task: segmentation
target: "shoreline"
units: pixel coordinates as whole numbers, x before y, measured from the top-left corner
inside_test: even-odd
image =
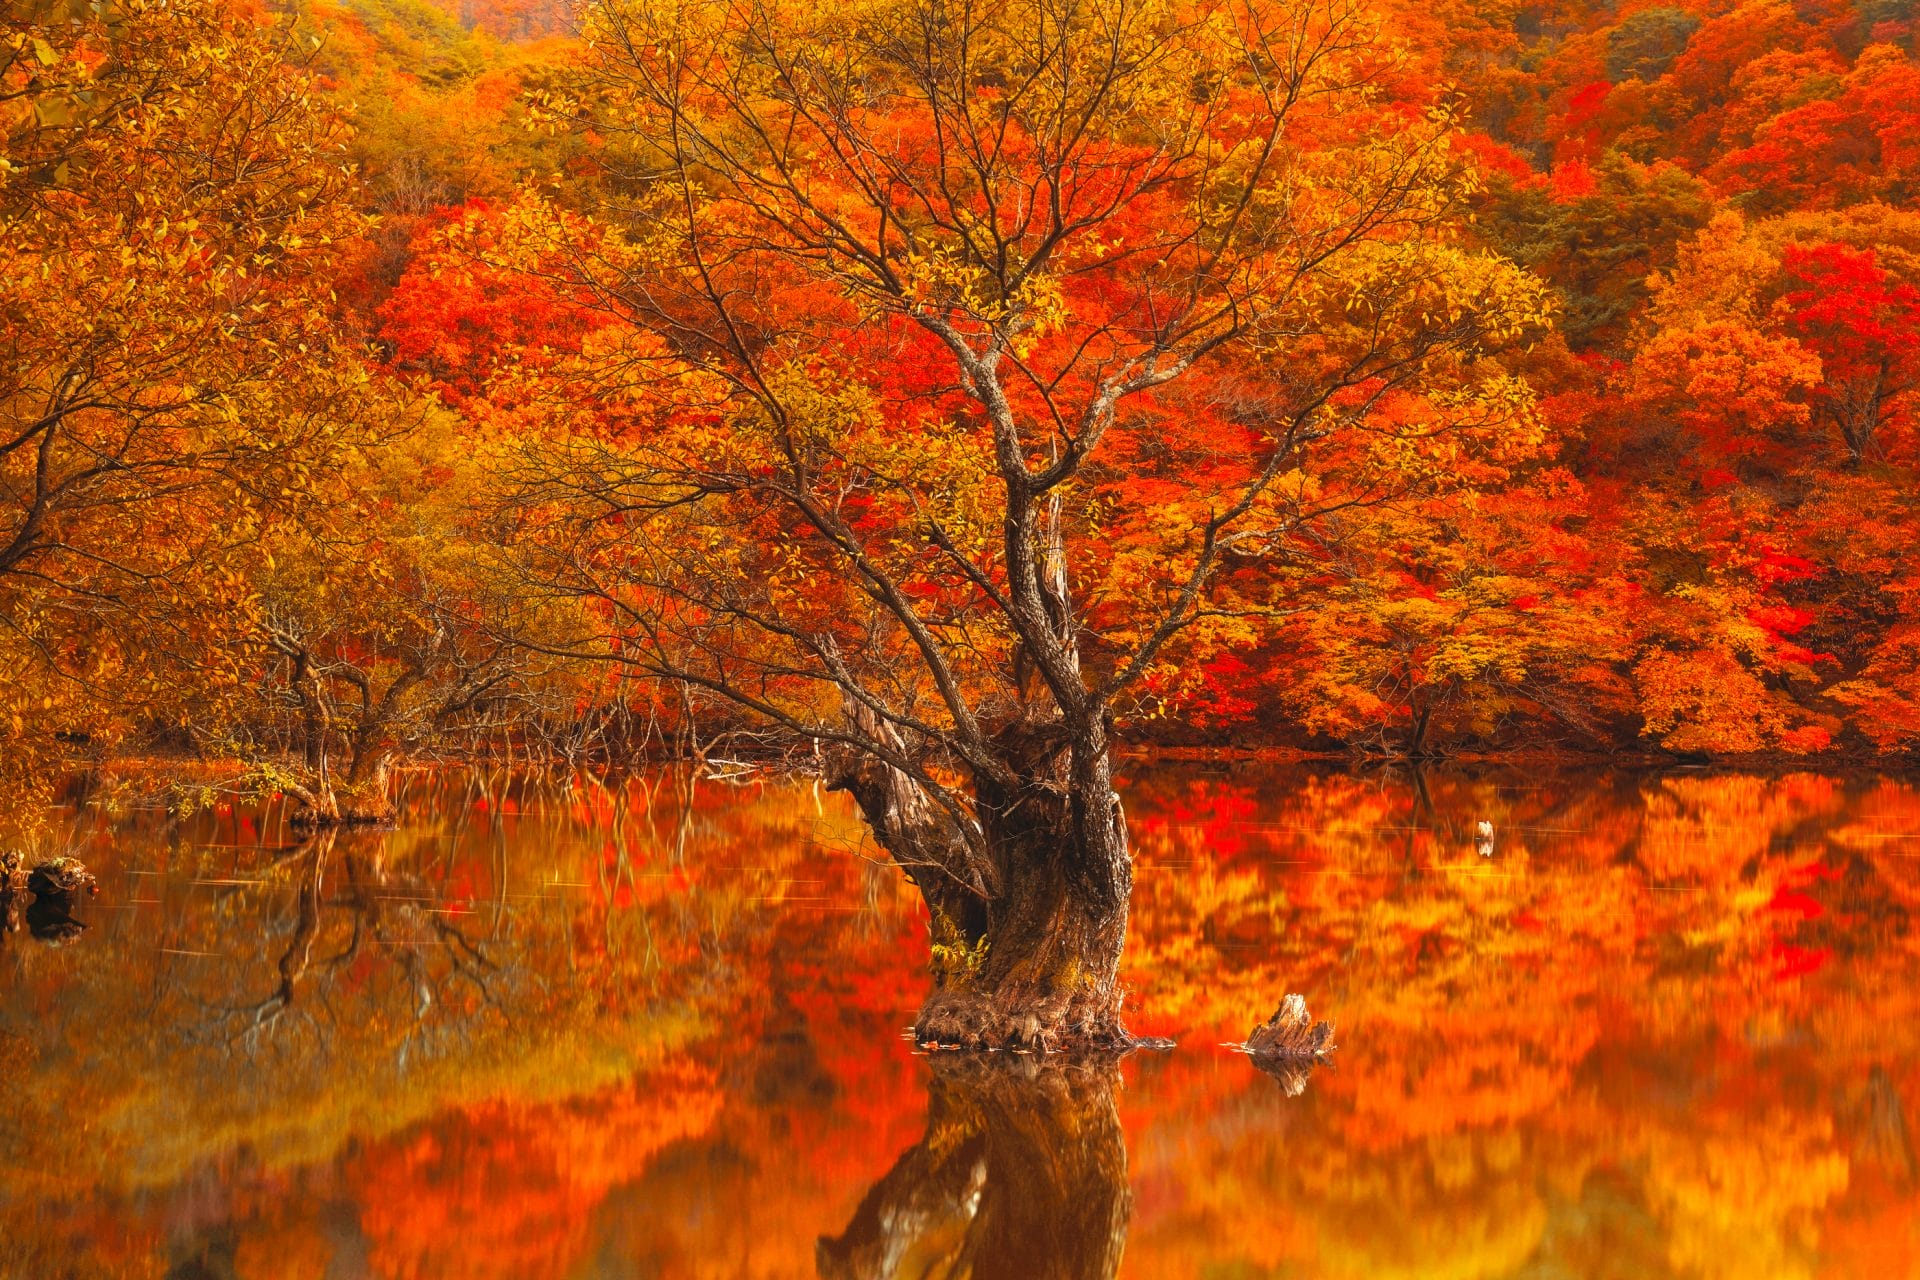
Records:
[[[1631,772],[1833,772],[1866,770],[1897,774],[1920,774],[1920,759],[1909,753],[1762,753],[1708,757],[1675,755],[1654,751],[1585,751],[1563,748],[1521,748],[1508,751],[1465,751],[1416,757],[1267,745],[1117,743],[1112,751],[1119,764],[1241,764],[1322,766],[1348,771],[1443,769],[1459,766],[1485,768],[1618,769]],[[747,766],[797,777],[808,776],[810,759],[787,754],[737,753],[723,762],[685,754],[621,760],[578,760],[516,752],[502,755],[447,753],[443,756],[393,762],[394,773],[420,773],[442,769],[505,768],[514,771],[563,769],[615,773],[694,764]],[[64,779],[123,771],[134,774],[172,772],[180,782],[214,781],[246,766],[240,759],[138,752],[129,754],[61,762],[48,772]]]

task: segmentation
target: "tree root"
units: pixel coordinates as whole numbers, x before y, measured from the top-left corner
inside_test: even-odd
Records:
[[[913,1033],[919,1046],[931,1050],[1086,1055],[1172,1048],[1172,1041],[1132,1036],[1120,1022],[1118,996],[984,993],[964,988],[935,991],[921,1012]]]
[[[298,809],[287,818],[288,825],[297,830],[323,830],[356,827],[369,828],[394,826],[397,822],[397,813],[390,807],[377,810],[346,808],[337,813],[329,813],[309,808]]]

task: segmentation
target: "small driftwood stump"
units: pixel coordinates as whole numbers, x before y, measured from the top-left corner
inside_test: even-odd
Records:
[[[0,851],[0,934],[12,934],[26,926],[38,940],[59,945],[75,940],[86,926],[72,917],[72,909],[81,893],[98,893],[97,881],[81,862],[69,857],[57,857],[29,867],[23,854],[16,851]]]
[[[1256,1057],[1305,1058],[1321,1057],[1332,1050],[1333,1025],[1327,1021],[1314,1022],[1309,1015],[1303,996],[1289,993],[1269,1021],[1253,1030],[1245,1047]]]
[[[81,862],[74,858],[62,856],[34,866],[28,878],[28,887],[38,898],[59,897],[70,897],[84,891],[91,894],[99,892],[96,879]]]
[[[1259,1069],[1277,1079],[1288,1096],[1297,1096],[1304,1091],[1310,1071],[1333,1051],[1333,1023],[1311,1020],[1303,996],[1289,993],[1269,1020],[1251,1032],[1245,1046]]]

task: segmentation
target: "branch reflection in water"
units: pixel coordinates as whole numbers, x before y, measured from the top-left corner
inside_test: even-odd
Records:
[[[459,1019],[436,1018],[437,1011],[456,1007],[451,995],[498,1010],[497,986],[510,985],[518,975],[513,965],[504,970],[488,955],[484,930],[465,925],[420,872],[395,870],[386,862],[386,833],[334,828],[310,834],[272,858],[263,876],[285,879],[291,892],[263,903],[260,935],[276,948],[269,988],[260,998],[214,1009],[208,1032],[247,1052],[270,1046],[283,1052],[302,1035],[318,1049],[327,1024],[339,1017],[335,993],[344,975],[352,975],[357,989],[384,988],[410,1021],[395,1051],[400,1067],[422,1043],[460,1032]]]

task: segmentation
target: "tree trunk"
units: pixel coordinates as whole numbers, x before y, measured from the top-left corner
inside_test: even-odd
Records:
[[[338,796],[327,773],[323,769],[306,785],[282,782],[282,788],[301,806],[288,818],[289,824],[297,828],[324,828],[338,825],[342,820]]]
[[[342,810],[341,821],[350,824],[382,824],[394,821],[395,810],[391,796],[391,757],[382,750],[366,755],[356,755],[346,784],[347,801]]]
[[[815,1255],[822,1280],[891,1280],[909,1256],[928,1274],[926,1246],[937,1239],[960,1237],[938,1261],[950,1264],[941,1273],[990,1280],[1112,1280],[1119,1268],[1131,1211],[1125,1143],[1112,1098],[1117,1074],[1110,1062],[1090,1064],[1091,1069],[1023,1066],[1020,1060],[938,1059],[929,1087],[928,1132],[868,1193],[841,1236],[820,1240]]]
[[[323,756],[320,769],[306,785],[281,784],[302,806],[288,819],[294,827],[322,829],[346,825],[374,825],[392,822],[396,816],[390,793],[391,758],[383,753],[355,763],[337,787]]]
[[[1035,727],[1022,723],[997,739],[1004,770],[975,776],[973,810],[979,829],[971,832],[907,775],[870,757],[851,758],[830,769],[830,786],[851,791],[876,837],[920,889],[929,906],[933,989],[915,1025],[921,1044],[974,1049],[1059,1051],[1122,1050],[1136,1043],[1122,1025],[1118,970],[1126,935],[1132,874],[1124,820],[1112,782],[1104,725],[1064,743],[1057,723]]]

